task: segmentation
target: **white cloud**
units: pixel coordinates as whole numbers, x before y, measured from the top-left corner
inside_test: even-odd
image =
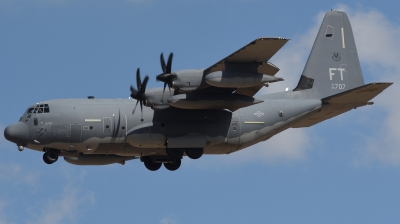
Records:
[[[3,202],[0,201],[0,224],[9,224],[12,222],[7,221],[7,218],[4,212],[3,213],[5,206],[6,208],[7,203]]]
[[[383,111],[370,119],[380,119],[380,125],[375,128],[372,136],[365,136],[365,144],[361,148],[359,157],[355,159],[356,164],[361,164],[375,162],[379,162],[389,165],[400,165],[400,131],[398,127],[400,126],[400,106],[396,101],[396,97],[400,96],[400,89],[396,87],[396,83],[400,83],[400,45],[397,43],[400,38],[400,25],[391,22],[385,15],[374,9],[360,9],[354,10],[344,5],[338,5],[339,9],[345,11],[348,15],[352,25],[356,42],[361,63],[363,66],[363,72],[367,82],[379,81],[386,82],[396,82],[376,98],[376,106],[383,108]]]
[[[281,69],[277,74],[278,78],[279,77],[285,78],[285,81],[270,84],[268,88],[263,88],[260,92],[260,94],[264,94],[268,93],[284,91],[288,86],[289,89],[293,89],[296,87],[309,55],[322,21],[324,13],[320,12],[314,19],[314,23],[311,28],[307,30],[304,34],[302,34],[292,37],[290,41],[271,59],[271,62]]]
[[[30,201],[29,207],[19,208],[24,216],[16,217],[12,217],[5,212],[8,206],[14,206],[14,200],[18,201],[18,195],[14,196],[9,193],[11,204],[0,200],[0,224],[5,223],[11,223],[10,218],[18,218],[19,222],[26,216],[25,222],[34,224],[37,223],[43,224],[52,223],[68,223],[75,222],[81,214],[93,207],[95,203],[95,197],[93,192],[83,190],[77,182],[84,180],[84,173],[72,173],[70,169],[64,171],[63,177],[60,177],[63,181],[64,188],[59,190],[53,187],[47,190],[45,196],[39,200]],[[9,164],[0,164],[0,180],[5,187],[4,192],[12,192],[9,185],[18,185],[30,190],[26,195],[26,200],[28,200],[41,192],[36,190],[44,183],[41,177],[46,178],[50,177],[52,170],[44,171],[40,173],[34,169],[28,169],[18,164]]]
[[[264,161],[270,163],[275,163],[285,161],[303,160],[306,159],[306,154],[309,149],[311,149],[311,145],[309,143],[309,136],[305,129],[299,129],[289,129],[279,134],[274,136],[270,139],[266,141],[257,144],[247,149],[243,150],[231,155],[231,159],[236,159],[244,161]]]
[[[40,176],[39,172],[34,170],[25,168],[18,164],[12,163],[2,163],[4,164],[0,164],[0,170],[2,170],[2,172],[0,172],[0,179],[4,182],[6,181],[11,182],[15,184],[26,184],[30,186],[36,186],[37,183]]]
[[[62,193],[55,198],[49,198],[47,201],[45,206],[43,206],[40,213],[35,221],[29,223],[51,224],[64,223],[68,223],[75,222],[79,214],[80,214],[86,210],[81,208],[87,204],[92,205],[95,203],[94,193],[86,193],[84,194],[76,188],[72,187],[72,185],[67,185],[64,189]]]
[[[161,219],[159,223],[162,224],[175,224],[177,223],[176,218],[173,214],[172,216],[167,216]]]
[[[351,22],[364,75],[365,82],[383,81],[400,82],[400,46],[397,42],[400,38],[400,26],[391,22],[386,16],[376,10],[359,8],[355,10],[341,4],[334,8],[347,13]],[[400,96],[400,89],[393,85],[374,100],[375,104],[376,110],[384,110],[382,114],[376,115],[368,119],[379,119],[380,123],[371,134],[363,136],[364,143],[360,147],[359,152],[354,159],[356,164],[376,162],[393,165],[400,165],[400,118],[400,105],[393,102],[393,96]],[[311,49],[325,12],[320,12],[315,18],[315,24],[303,34],[294,37],[271,61],[281,69],[277,76],[286,78],[285,82],[273,83],[267,88],[262,89],[261,94],[282,91],[288,87],[292,89],[296,86]],[[305,129],[291,129],[283,132],[265,142],[260,143],[231,156],[235,158],[260,159],[270,163],[285,160],[291,161],[306,158],[310,148],[309,141],[310,132]],[[313,139],[319,136],[314,132]]]
[[[280,70],[277,76],[285,78],[284,82],[273,83],[267,88],[263,88],[259,94],[263,94],[283,91],[287,88],[294,89],[297,84],[319,29],[324,13],[322,12],[315,16],[313,26],[303,34],[293,37],[291,41],[289,41],[285,47],[272,58],[271,62],[280,68]],[[309,143],[309,135],[305,129],[289,129],[279,134],[264,142],[259,143],[249,148],[233,154],[231,155],[230,159],[235,158],[245,161],[259,160],[271,163],[285,161],[304,160],[307,156],[307,151],[312,147]]]
[[[62,177],[64,188],[57,191],[50,191],[49,197],[43,201],[38,201],[34,204],[32,204],[32,208],[28,209],[32,215],[29,218],[29,223],[34,224],[38,223],[43,224],[48,224],[52,223],[56,224],[61,223],[69,223],[76,222],[80,216],[86,212],[94,206],[96,201],[94,193],[90,191],[87,191],[80,187],[79,183],[85,179],[85,172],[76,173],[65,167],[60,167],[63,171]]]

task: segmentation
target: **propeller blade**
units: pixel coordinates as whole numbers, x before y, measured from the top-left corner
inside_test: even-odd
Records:
[[[143,121],[143,109],[142,100],[140,100],[141,114],[141,121]]]
[[[140,92],[141,88],[141,83],[140,72],[140,68],[138,68],[136,74],[137,87],[139,92]]]
[[[168,83],[164,82],[163,94],[162,97],[161,102],[163,102],[163,96],[164,98],[165,89],[167,84]]]
[[[163,73],[166,73],[166,66],[164,58],[163,53],[161,53],[160,58],[161,66]]]
[[[171,88],[169,82],[168,84],[169,91],[170,95],[170,98],[172,96],[171,93]]]
[[[131,84],[130,91],[131,89],[131,95],[130,93],[131,98],[132,98],[136,99],[138,92]]]
[[[130,96],[135,99],[137,100],[136,104],[132,112],[132,114],[134,114],[139,103],[140,103],[141,111],[141,120],[143,123],[143,104],[145,104],[146,100],[145,92],[149,77],[146,75],[142,83],[140,73],[140,68],[138,68],[136,74],[137,88],[139,89],[135,89],[131,84],[130,88],[131,94]]]
[[[146,75],[146,77],[145,77],[143,82],[139,91],[142,96],[145,92],[145,91],[149,77]]]
[[[170,72],[171,74],[172,61],[173,57],[173,53],[171,52],[169,56],[166,69],[165,73],[169,74]]]
[[[135,106],[133,111],[132,112],[133,115],[139,102],[139,100],[137,100],[137,102]]]

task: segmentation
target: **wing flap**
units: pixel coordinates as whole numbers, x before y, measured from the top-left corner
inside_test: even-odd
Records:
[[[293,126],[294,128],[305,127],[309,127],[323,121],[339,115],[348,111],[355,108],[367,105],[369,101],[375,97],[388,87],[394,83],[372,83],[344,92],[322,99],[323,105],[320,110],[315,112],[298,123]]]
[[[238,94],[251,97],[255,95],[263,86],[264,85],[260,85],[251,87],[243,88],[238,88],[235,93]]]
[[[269,62],[266,62],[262,64],[258,67],[258,73],[265,74],[273,76],[280,70],[278,67],[273,64]]]

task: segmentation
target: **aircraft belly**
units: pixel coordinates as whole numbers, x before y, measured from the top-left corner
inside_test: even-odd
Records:
[[[129,156],[139,156],[158,155],[166,155],[166,153],[165,148],[138,148],[128,144],[124,143],[105,143],[103,144],[99,144],[92,154],[95,155],[108,154],[112,155]]]
[[[256,119],[251,116],[241,116],[242,132],[240,136],[240,146],[236,150],[240,150],[255,144],[261,141],[267,140],[273,136],[291,127],[314,111],[319,109],[321,106],[321,100],[305,100],[301,101],[285,100],[271,100],[261,104],[259,109],[265,108],[265,110],[259,110],[253,114],[263,117],[263,119]]]

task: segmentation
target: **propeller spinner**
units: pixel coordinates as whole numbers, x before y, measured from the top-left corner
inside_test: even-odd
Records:
[[[133,111],[132,110],[132,114],[134,113],[138,104],[139,103],[140,103],[141,111],[141,121],[143,121],[143,104],[144,104],[146,99],[145,92],[145,91],[149,77],[146,75],[142,83],[141,81],[140,70],[138,67],[136,74],[137,88],[136,90],[131,84],[130,88],[131,92],[130,96],[135,99],[137,100],[137,102]]]

